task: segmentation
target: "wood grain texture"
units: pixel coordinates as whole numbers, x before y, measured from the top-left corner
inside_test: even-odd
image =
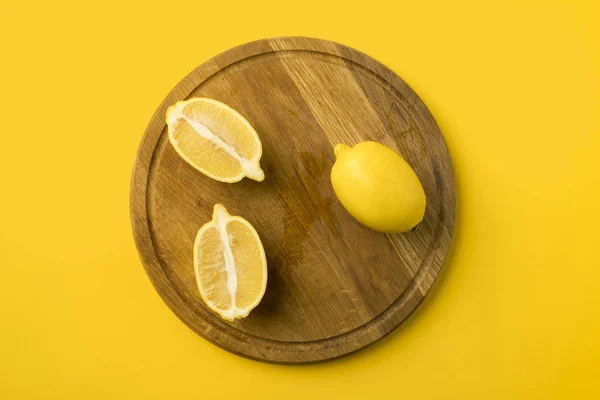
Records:
[[[144,267],[159,294],[178,317],[200,335],[228,351],[257,360],[282,363],[301,363],[323,361],[352,353],[384,337],[403,322],[421,302],[440,271],[451,241],[455,210],[455,188],[450,158],[441,132],[424,104],[402,79],[375,59],[348,47],[323,40],[303,38],[280,38],[247,43],[210,59],[184,78],[165,99],[151,120],[140,145],[132,177],[131,216],[135,239]],[[428,199],[424,221],[407,234],[387,235],[372,231],[356,222],[336,199],[328,176],[334,161],[333,146],[337,141],[351,145],[367,140],[378,141],[398,151],[412,165],[423,185]],[[223,203],[232,215],[241,215],[252,223],[261,237],[267,255],[269,274],[267,291],[260,305],[246,318],[229,324],[207,309],[202,302],[195,281],[192,254],[194,238],[199,228],[210,219],[214,203]],[[217,99],[240,111],[256,129],[263,144],[262,166],[267,179],[260,183],[246,179],[236,184],[217,183],[190,167],[169,145],[164,117],[168,106],[180,100],[199,96]]]

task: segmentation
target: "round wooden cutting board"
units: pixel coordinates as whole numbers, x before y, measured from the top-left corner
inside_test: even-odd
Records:
[[[227,51],[201,65],[178,84],[158,108],[142,139],[133,173],[131,192],[131,216],[136,243],[146,271],[159,294],[178,317],[201,336],[232,353],[263,361],[283,363],[302,363],[328,360],[352,353],[384,337],[400,324],[418,307],[439,273],[450,244],[455,214],[455,193],[452,166],[442,134],[425,105],[401,78],[377,61],[353,49],[327,41],[303,38],[279,38],[249,43]],[[374,232],[355,221],[335,198],[329,177],[334,160],[333,145],[339,142],[351,145],[368,140],[380,142],[398,151],[416,171],[428,196],[425,220],[409,233],[390,235]],[[268,286],[261,304],[246,318],[229,324],[205,307],[196,286],[193,262],[193,242],[198,229],[210,219],[214,203],[223,203],[232,215],[241,215],[253,224],[263,241],[268,263]],[[241,113],[256,129],[264,146],[261,164],[267,178],[261,183],[246,179],[234,184],[219,183],[201,174],[180,158],[169,143],[165,121],[166,108],[175,102],[192,97],[209,97],[224,102]]]

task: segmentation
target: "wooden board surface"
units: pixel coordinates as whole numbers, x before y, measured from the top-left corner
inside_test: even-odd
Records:
[[[278,38],[249,43],[230,50],[202,64],[179,83],[158,108],[142,139],[132,176],[131,215],[136,244],[148,276],[164,301],[184,323],[208,340],[233,353],[267,362],[302,363],[328,360],[352,353],[380,339],[398,326],[418,307],[439,273],[450,244],[454,224],[455,192],[451,162],[442,134],[425,105],[400,77],[371,57],[345,46],[322,40],[302,38]],[[351,145],[367,140],[378,141],[398,151],[412,165],[423,185],[428,199],[424,221],[409,233],[390,235],[377,233],[359,224],[345,211],[334,195],[329,176],[334,160],[333,145],[339,142]],[[199,228],[210,219],[214,203],[223,203],[232,215],[241,215],[252,223],[261,237],[267,256],[269,272],[267,292],[259,306],[245,319],[230,323],[222,320],[204,305],[196,287],[192,255],[194,238]],[[261,164],[267,179],[260,183],[247,179],[235,184],[218,183],[196,171],[177,155],[168,141],[165,120],[166,107],[180,100],[199,96],[217,99],[240,111],[256,129],[264,146]]]

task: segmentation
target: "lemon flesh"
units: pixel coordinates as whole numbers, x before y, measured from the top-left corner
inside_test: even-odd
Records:
[[[188,100],[179,102],[168,108],[166,118],[168,128],[169,140],[176,151],[186,162],[199,171],[217,181],[232,183],[237,182],[246,177],[258,181],[263,181],[264,173],[260,166],[260,159],[262,155],[262,145],[257,133],[247,120],[235,110],[225,104],[213,99],[205,98],[193,98]]]
[[[423,220],[426,206],[426,196],[418,177],[410,166],[398,153],[386,146],[379,143],[367,141],[358,144],[352,147],[342,144],[335,145],[334,149],[336,160],[331,172],[332,185],[336,195],[346,210],[359,222],[376,231],[387,233],[396,233],[410,230]]]
[[[194,246],[194,261],[197,284],[202,298],[208,307],[223,318],[230,321],[239,318],[244,318],[261,300],[265,292],[267,280],[267,265],[265,253],[260,239],[254,227],[242,217],[230,215],[222,204],[215,204],[213,214],[213,219],[202,227],[197,234]]]

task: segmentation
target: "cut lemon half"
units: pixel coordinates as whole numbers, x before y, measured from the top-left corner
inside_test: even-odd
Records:
[[[215,204],[213,212],[213,219],[201,227],[196,237],[194,247],[194,261],[197,284],[202,298],[209,308],[217,313],[224,319],[231,321],[237,318],[245,318],[251,310],[259,304],[265,292],[267,280],[267,266],[265,254],[261,241],[254,227],[244,218],[237,216],[231,216],[223,205]]]
[[[167,110],[166,119],[170,142],[181,157],[197,170],[218,181],[231,183],[240,181],[246,176],[257,181],[264,181],[264,174],[259,164],[262,153],[262,146],[257,133],[247,120],[232,108],[216,100],[207,98],[193,98],[185,101],[177,102]]]

